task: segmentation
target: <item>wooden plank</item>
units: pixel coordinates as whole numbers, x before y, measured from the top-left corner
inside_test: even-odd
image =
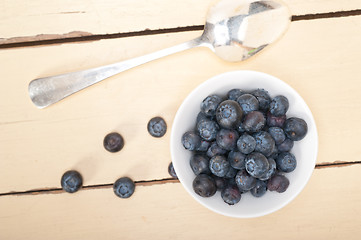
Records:
[[[197,1],[187,0],[175,0],[170,2],[162,0],[147,0],[135,1],[129,0],[115,1],[111,0],[97,1],[86,0],[84,1],[65,1],[57,0],[53,1],[37,0],[26,2],[18,0],[12,1],[4,0],[0,2],[0,44],[48,39],[67,38],[77,36],[83,36],[95,34],[107,34],[140,31],[147,29],[153,29],[176,28],[182,26],[187,26],[200,25],[204,24],[207,9],[214,4],[218,0],[201,0]],[[360,1],[356,0],[341,1],[337,0],[283,0],[289,6],[293,15],[299,15],[352,10],[361,8]]]
[[[136,180],[148,180],[168,177],[167,166],[170,161],[169,144],[169,130],[163,139],[154,139],[147,133],[146,126],[149,119],[158,115],[164,117],[170,129],[177,109],[183,100],[192,89],[210,77],[227,71],[245,69],[261,71],[271,74],[285,81],[297,90],[309,105],[315,117],[319,132],[319,151],[318,162],[349,161],[360,160],[361,150],[358,146],[358,137],[361,133],[359,124],[361,104],[360,63],[360,52],[355,47],[360,43],[360,35],[354,34],[360,31],[361,16],[344,18],[294,22],[287,33],[280,41],[258,56],[242,63],[228,63],[219,59],[208,49],[200,48],[173,55],[120,74],[70,97],[60,103],[43,110],[36,109],[32,104],[27,94],[27,84],[34,78],[97,66],[136,56],[178,43],[197,36],[200,32],[179,33],[108,40],[79,44],[70,44],[55,46],[0,50],[2,85],[0,92],[0,192],[19,191],[47,187],[59,187],[60,176],[68,169],[77,169],[83,174],[86,185],[114,182],[119,176],[128,175]],[[124,136],[126,144],[121,152],[114,154],[106,152],[102,147],[103,136],[112,131],[118,131]]]
[[[251,219],[235,219],[216,214],[205,208],[191,198],[179,183],[174,183],[142,187],[137,187],[133,196],[129,199],[119,199],[113,194],[112,189],[84,190],[74,194],[45,194],[33,196],[12,196],[0,197],[0,238],[12,240],[25,238],[41,240],[46,239],[140,239],[148,238],[155,239],[233,239],[237,238],[248,239],[359,239],[361,232],[360,226],[361,222],[361,200],[359,174],[361,170],[361,164],[348,167],[316,170],[307,186],[295,200],[281,210],[263,217]]]

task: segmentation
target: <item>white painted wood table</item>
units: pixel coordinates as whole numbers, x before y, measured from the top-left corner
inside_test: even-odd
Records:
[[[201,33],[207,11],[216,1],[210,0],[161,0],[47,1],[43,0],[23,1],[0,0],[0,239],[266,239],[361,239],[361,150],[360,146],[361,124],[361,0],[286,0],[293,14],[291,26],[283,38],[261,54],[241,63],[228,63],[219,59],[210,50],[201,48],[183,52],[155,61],[120,74],[76,94],[55,105],[42,110],[37,109],[30,100],[27,91],[28,83],[35,78],[99,66],[142,55],[192,39]],[[171,161],[169,147],[170,131],[162,138],[153,138],[147,133],[146,126],[150,118],[160,115],[165,119],[170,130],[175,114],[182,101],[192,89],[212,76],[228,71],[243,69],[262,71],[280,78],[295,88],[306,101],[314,115],[319,133],[319,151],[316,168],[308,184],[298,197],[283,209],[272,214],[256,219],[235,219],[218,215],[201,206],[189,196],[178,181],[170,178],[166,168]],[[84,177],[84,188],[73,195],[61,191],[60,180],[63,173],[70,169],[77,169]],[[112,183],[121,176],[128,176],[137,182],[135,194],[129,199],[116,198],[112,190]],[[126,143],[123,150],[113,154],[104,150],[102,143],[104,136],[113,130],[122,134]]]

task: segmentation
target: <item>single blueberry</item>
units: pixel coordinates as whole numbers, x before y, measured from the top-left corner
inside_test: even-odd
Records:
[[[82,177],[79,172],[78,172],[74,170],[71,170],[64,173],[61,179],[61,185],[64,191],[68,192],[69,193],[73,193],[77,191],[82,187],[83,181]]]
[[[215,155],[217,156],[212,157],[209,162],[209,168],[211,172],[215,175],[219,177],[225,177],[228,172],[230,167],[231,167],[230,164],[224,156],[220,155]]]
[[[258,178],[264,175],[269,169],[269,163],[267,158],[262,154],[257,152],[254,152],[246,156],[246,165],[245,163],[246,170],[250,175],[256,178]]]
[[[127,177],[124,177],[117,179],[113,186],[113,190],[116,196],[120,197],[121,198],[128,198],[133,194],[135,189],[135,185],[133,181],[129,178]]]
[[[226,187],[227,183],[227,182],[226,178],[220,177],[213,175],[212,176],[212,177],[214,180],[216,184],[217,188],[217,190],[221,190]]]
[[[209,142],[205,140],[202,139],[200,145],[196,150],[196,151],[205,152],[209,149],[211,142]]]
[[[202,197],[210,197],[214,195],[216,193],[217,189],[216,183],[214,179],[211,177],[205,174],[199,174],[201,175],[197,175],[196,177],[193,181],[193,189],[195,192],[197,194]]]
[[[276,116],[272,115],[269,111],[267,114],[266,122],[269,127],[283,127],[284,123],[286,120],[286,115]]]
[[[239,202],[241,198],[241,193],[238,187],[235,185],[229,184],[231,185],[227,185],[221,192],[221,196],[225,203],[230,204],[228,205],[233,205]]]
[[[265,181],[257,180],[256,186],[250,190],[251,194],[255,197],[261,197],[266,193],[267,189],[267,183]]]
[[[248,132],[260,132],[265,125],[266,121],[266,119],[262,113],[258,111],[252,111],[246,115],[242,123],[244,129]]]
[[[221,102],[218,107],[216,111],[216,118],[219,125],[224,128],[230,129],[234,129],[238,127],[241,122],[242,116],[243,116],[243,112],[241,108],[236,101],[230,100],[226,100],[222,102]]]
[[[167,130],[167,126],[165,121],[163,118],[159,117],[154,117],[148,122],[147,129],[150,135],[158,138],[164,136]]]
[[[257,179],[249,175],[247,171],[244,169],[245,170],[240,170],[237,174],[235,178],[235,181],[239,189],[243,192],[243,191],[247,191],[251,189],[256,186]]]
[[[191,157],[190,162],[191,169],[192,169],[195,175],[198,175],[203,173],[208,174],[210,174],[209,165],[209,159],[208,157],[201,154],[196,154]]]
[[[254,151],[256,146],[256,142],[255,138],[248,134],[244,134],[240,136],[240,137],[237,141],[237,147],[240,152],[246,154],[248,154]]]
[[[280,171],[285,172],[293,172],[297,165],[297,163],[295,156],[292,153],[288,152],[281,152],[278,156],[276,160],[277,167]]]
[[[181,140],[183,145],[185,149],[192,151],[196,150],[197,149],[201,146],[201,138],[196,132],[192,131],[187,131],[189,132],[184,133]]]
[[[270,104],[270,108],[269,110],[272,115],[276,116],[280,116],[285,115],[289,107],[289,103],[287,98],[285,96],[279,95],[272,99],[271,103]]]
[[[292,118],[288,118],[285,123],[284,128],[285,133],[288,138],[294,141],[298,141],[304,138],[307,133],[308,129],[307,123],[302,119],[294,117],[290,117]]]
[[[271,98],[269,94],[266,90],[262,89],[257,89],[253,91],[252,90],[251,94],[256,97],[259,102],[259,109],[263,111],[267,111],[269,109],[270,101],[271,103]]]
[[[255,141],[256,139],[256,144],[255,151],[261,153],[267,157],[271,155],[273,153],[275,146],[275,142],[271,135],[268,132],[262,131],[255,134],[254,135]]]
[[[252,111],[255,111],[259,109],[259,102],[256,97],[250,94],[242,94],[237,100],[238,104],[242,107],[241,108],[245,114],[247,114]]]
[[[294,145],[294,141],[290,140],[292,139],[286,138],[281,144],[277,145],[278,151],[282,152],[286,152],[290,151],[293,147]]]
[[[233,150],[236,146],[237,141],[239,137],[238,131],[226,129],[222,129],[217,133],[216,140],[217,144],[222,148],[228,150]]]
[[[230,163],[232,167],[232,168],[240,170],[243,169],[245,169],[245,155],[243,153],[236,151],[230,151],[228,155],[228,160]]]
[[[260,177],[258,178],[263,181],[270,179],[276,172],[276,163],[274,159],[273,158],[268,158],[269,166],[269,167],[266,173]]]
[[[119,133],[113,132],[106,135],[103,141],[103,145],[106,150],[110,152],[117,152],[121,150],[124,146],[124,140],[122,136]]]
[[[227,93],[227,96],[229,100],[237,101],[238,97],[239,97],[245,93],[243,90],[239,89],[233,89],[231,90]]]
[[[173,166],[173,164],[171,161],[168,167],[168,172],[170,175],[171,176],[174,178],[178,178],[176,174],[175,170]]]
[[[206,155],[211,158],[217,155],[221,155],[226,154],[227,150],[224,149],[219,146],[218,145],[216,142],[213,142],[208,149]]]
[[[276,144],[281,144],[286,138],[285,134],[282,128],[278,127],[270,127],[268,130],[268,131],[275,141]]]
[[[216,112],[216,110],[218,106],[222,101],[222,99],[220,96],[216,95],[211,95],[209,96],[208,96],[202,101],[201,106],[201,111],[207,115],[208,116],[214,116]]]
[[[218,124],[214,121],[210,120],[200,120],[196,126],[197,130],[199,134],[203,139],[207,141],[211,141],[215,139],[219,128]]]
[[[275,191],[281,193],[286,191],[288,187],[290,182],[289,181],[285,176],[278,174],[277,174],[273,176],[268,180],[267,186],[268,190],[273,191]]]

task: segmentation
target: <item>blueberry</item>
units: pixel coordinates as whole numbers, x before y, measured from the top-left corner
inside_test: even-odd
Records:
[[[222,155],[226,153],[227,151],[219,146],[217,146],[219,145],[215,142],[214,141],[208,149],[206,155],[211,158],[217,155]]]
[[[308,129],[307,123],[302,119],[294,117],[290,118],[288,118],[285,123],[284,128],[285,133],[288,138],[294,141],[298,141],[304,138],[307,133]]]
[[[189,132],[184,133],[182,137],[182,143],[185,149],[192,151],[195,150],[201,146],[201,138],[197,133],[192,131],[187,131]]]
[[[124,142],[123,138],[119,133],[113,132],[106,135],[103,141],[103,145],[106,150],[110,152],[117,152],[121,150],[124,146]]]
[[[257,180],[256,185],[255,187],[250,190],[251,194],[255,197],[261,197],[266,193],[267,189],[267,183],[263,181],[259,180]]]
[[[236,146],[237,141],[239,137],[238,131],[226,129],[222,129],[217,133],[216,140],[217,144],[222,148],[228,150],[233,150]]]
[[[78,172],[74,170],[71,170],[64,173],[61,179],[61,185],[64,191],[68,192],[69,193],[73,193],[79,190],[82,186],[83,182],[82,177],[79,172]]]
[[[243,116],[243,112],[241,108],[236,101],[230,100],[226,100],[222,102],[221,102],[218,107],[216,111],[216,118],[219,125],[224,128],[231,129],[237,128],[241,122],[242,116]]]
[[[217,190],[221,190],[226,187],[227,183],[227,182],[226,178],[220,177],[213,175],[212,177],[214,180],[216,184],[217,188]]]
[[[229,169],[225,176],[223,177],[230,179],[234,178],[236,175],[238,171],[239,170],[232,168],[234,167],[229,167]]]
[[[271,191],[275,191],[281,193],[286,191],[289,185],[289,181],[285,176],[278,174],[277,174],[273,176],[268,180],[267,188]]]
[[[159,117],[153,117],[148,123],[147,127],[148,131],[151,136],[159,138],[160,137],[164,136],[167,130],[167,126],[166,123],[163,118]]]
[[[249,175],[246,170],[240,170],[237,174],[235,178],[235,181],[237,185],[241,192],[242,191],[247,191],[251,189],[256,186],[257,179]]]
[[[259,102],[259,109],[263,111],[267,111],[269,109],[270,101],[271,103],[271,98],[269,94],[266,90],[262,89],[257,89],[253,91],[252,90],[251,94],[256,97]]]
[[[236,151],[230,151],[228,155],[228,160],[232,167],[232,168],[240,170],[243,169],[245,169],[245,155],[243,153]]]
[[[228,185],[222,190],[221,195],[221,196],[225,203],[230,204],[228,205],[233,205],[239,202],[241,198],[241,193],[237,186],[235,185]]]
[[[283,127],[284,123],[286,120],[286,115],[276,116],[272,115],[269,111],[267,114],[267,117],[266,122],[269,127]]]
[[[202,120],[200,121],[199,121],[196,127],[199,134],[203,139],[207,141],[211,141],[215,139],[216,137],[217,131],[218,133],[219,128],[218,124],[214,121],[210,120]]]
[[[199,154],[196,154],[191,157],[190,162],[191,169],[192,169],[195,175],[198,175],[203,173],[208,174],[210,174],[209,165],[209,158],[203,155]]]
[[[205,152],[209,149],[211,143],[207,141],[202,139],[200,145],[196,150],[196,151]]]
[[[256,141],[255,138],[248,134],[243,134],[237,141],[237,147],[240,152],[246,154],[248,154],[254,151],[256,145]]]
[[[201,175],[197,175],[195,179],[193,181],[193,189],[195,192],[197,194],[202,197],[210,197],[214,195],[216,193],[217,189],[216,183],[214,179],[211,177],[205,174],[199,174]]]
[[[273,153],[275,146],[275,142],[271,135],[268,132],[262,131],[253,135],[256,141],[256,144],[255,151],[261,153],[267,157],[269,156]]]
[[[269,110],[272,115],[276,116],[280,116],[285,115],[289,107],[289,103],[287,98],[285,96],[279,95],[272,99],[271,103],[270,104],[270,108]]]
[[[267,158],[262,154],[257,152],[253,152],[246,157],[246,164],[245,162],[246,171],[252,176],[256,178],[258,178],[266,174],[266,173],[269,169],[269,163]]]
[[[231,168],[230,164],[224,156],[220,155],[215,155],[217,156],[212,157],[209,162],[209,168],[211,172],[215,175],[219,177],[226,177],[224,176],[228,173],[230,166]]]
[[[212,95],[208,96],[202,101],[201,106],[201,111],[207,115],[208,116],[214,116],[216,112],[216,110],[218,106],[222,101],[221,97],[217,95]]]
[[[245,116],[245,117],[242,124],[243,128],[248,132],[259,132],[265,126],[266,120],[264,116],[261,112],[257,111],[253,111],[249,113]]]
[[[255,111],[259,109],[259,103],[256,97],[250,94],[242,94],[237,100],[237,101],[241,107],[241,108],[245,114],[247,114],[252,111]]]
[[[133,194],[135,189],[135,185],[133,181],[129,178],[127,177],[123,177],[121,178],[120,178],[115,182],[113,186],[113,190],[115,194],[116,195],[121,198],[128,198]]]
[[[268,131],[275,141],[276,144],[281,144],[286,138],[285,134],[282,128],[278,127],[270,127],[268,130]]]
[[[173,166],[173,164],[171,161],[168,167],[168,172],[170,175],[171,176],[174,178],[178,178],[176,174],[175,170]]]
[[[245,93],[243,90],[239,89],[233,89],[231,90],[227,93],[227,96],[229,100],[237,101],[238,97],[239,97]]]
[[[292,153],[288,152],[281,152],[278,156],[276,160],[277,167],[280,171],[285,172],[291,172],[296,168],[297,164],[296,158],[295,157]]]
[[[273,158],[268,158],[269,166],[269,167],[266,173],[260,177],[258,178],[263,181],[270,179],[276,172],[276,163],[274,159]]]
[[[277,145],[278,150],[281,152],[286,152],[290,151],[293,147],[294,145],[294,141],[290,140],[292,139],[286,138],[285,141],[284,140],[281,144]]]

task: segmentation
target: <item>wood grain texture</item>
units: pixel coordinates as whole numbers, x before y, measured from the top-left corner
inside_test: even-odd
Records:
[[[120,176],[128,175],[135,180],[149,180],[169,177],[167,167],[170,161],[169,144],[169,136],[174,115],[182,101],[192,89],[212,76],[228,71],[244,69],[262,71],[280,78],[297,90],[308,104],[315,118],[319,133],[319,154],[317,162],[350,161],[360,161],[361,150],[358,146],[358,137],[361,133],[359,122],[361,115],[360,79],[361,73],[360,65],[361,61],[359,48],[355,48],[360,42],[360,35],[356,34],[361,28],[361,16],[343,18],[293,22],[287,33],[281,40],[258,56],[241,63],[228,63],[219,59],[207,49],[201,48],[188,51],[164,58],[118,75],[74,95],[61,102],[46,109],[40,110],[34,107],[27,94],[27,84],[34,78],[98,66],[139,55],[179,43],[197,36],[199,32],[180,33],[107,40],[89,43],[16,49],[0,51],[2,85],[0,92],[0,192],[20,191],[43,188],[55,188],[60,186],[60,177],[67,169],[77,169],[84,175],[85,185],[113,183]],[[103,136],[112,131],[119,131],[125,138],[125,148],[115,155],[105,151],[102,146]],[[169,130],[164,138],[154,139],[147,133],[146,126],[149,119],[160,114],[168,123]]]
[[[97,34],[108,34],[139,31],[147,29],[159,29],[198,25],[204,24],[205,18],[208,8],[214,4],[218,0],[175,0],[170,2],[162,0],[143,0],[139,1],[125,0],[117,1],[111,0],[97,1],[87,0],[81,1],[57,0],[53,1],[37,0],[27,2],[16,0],[2,0],[0,3],[0,44],[8,43],[34,41],[38,40],[64,38]],[[360,0],[350,0],[346,1],[332,0],[283,0],[289,7],[293,15],[300,15],[352,10],[361,8]]]
[[[49,194],[33,196],[12,196],[0,197],[0,238],[13,240],[26,238],[30,239],[138,239],[281,239],[359,239],[361,232],[360,226],[361,222],[361,191],[360,178],[361,164],[348,167],[315,170],[309,182],[299,196],[288,205],[279,211],[263,217],[252,219],[235,219],[216,214],[205,208],[192,199],[179,183],[173,183],[151,186],[137,187],[133,196],[129,199],[120,199],[115,196],[111,188],[94,190],[83,190],[74,194]],[[343,176],[341,180],[333,176]]]

